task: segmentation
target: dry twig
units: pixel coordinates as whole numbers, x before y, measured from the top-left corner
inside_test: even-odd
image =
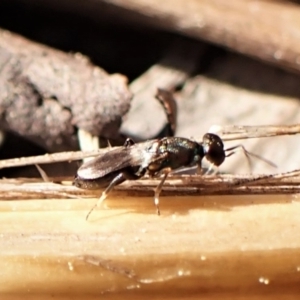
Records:
[[[294,125],[278,126],[237,126],[213,127],[211,128],[210,132],[214,132],[218,131],[224,141],[230,141],[242,139],[255,138],[259,138],[276,136],[285,135],[291,135],[300,133],[300,127],[299,123]],[[69,151],[58,153],[41,155],[39,156],[25,157],[2,160],[0,160],[0,169],[13,167],[30,165],[37,164],[46,164],[67,161],[81,160],[81,159],[94,156],[100,155],[115,148],[106,148],[104,149],[100,149],[96,151],[85,152],[81,151]],[[195,139],[201,141],[202,138]]]
[[[166,182],[163,187],[163,191],[162,195],[168,196],[173,195],[227,195],[258,194],[272,194],[279,193],[283,194],[300,193],[300,170],[294,170],[294,171],[269,175],[224,175],[212,176],[190,175],[172,175]],[[61,184],[49,182],[42,182],[38,179],[34,180],[22,179],[2,179],[0,182],[0,196],[2,200],[19,199],[51,198],[55,197],[58,198],[99,197],[99,191],[89,190],[82,190],[72,186],[70,179]],[[153,196],[153,189],[159,184],[159,179],[154,179],[147,177],[137,181],[128,181],[120,185],[115,187],[116,191],[128,193],[135,196]],[[51,180],[55,182],[60,182],[62,178],[52,178]]]

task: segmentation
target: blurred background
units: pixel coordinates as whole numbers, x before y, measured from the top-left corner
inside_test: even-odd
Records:
[[[178,104],[177,136],[199,138],[214,125],[285,125],[299,123],[300,22],[300,8],[296,1],[207,0],[203,1],[193,0],[161,1],[157,0],[121,1],[113,0],[81,1],[1,0],[0,5],[0,93],[1,159],[79,149],[78,133],[81,129],[93,136],[100,137],[100,145],[105,147],[108,139],[113,145],[121,145],[123,136],[130,136],[140,140],[155,138],[165,125],[166,118],[162,109],[154,98],[157,88],[164,88],[173,92]],[[288,136],[241,141],[247,149],[272,161],[279,167],[275,170],[257,159],[253,163],[253,173],[270,173],[300,168],[300,158],[298,154],[299,136]],[[249,172],[246,161],[241,153],[227,159],[221,169],[225,172]],[[49,175],[74,175],[78,163],[44,167]],[[28,176],[39,176],[35,168],[1,169],[0,177]],[[241,143],[226,143],[226,147]]]

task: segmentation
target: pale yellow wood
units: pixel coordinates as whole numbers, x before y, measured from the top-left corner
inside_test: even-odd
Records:
[[[300,203],[295,195],[275,196],[161,197],[161,217],[157,216],[151,197],[138,197],[128,198],[123,192],[114,193],[106,202],[110,209],[98,209],[92,214],[89,223],[84,218],[96,199],[0,201],[0,294],[28,299],[45,299],[36,295],[53,295],[58,299],[68,299],[77,296],[81,299],[91,299],[103,294],[108,298],[119,299],[140,299],[141,296],[153,299],[163,299],[188,297],[196,299],[205,295],[206,299],[232,299],[240,295],[249,295],[248,299],[272,299],[271,296],[282,295],[284,300],[300,292]]]

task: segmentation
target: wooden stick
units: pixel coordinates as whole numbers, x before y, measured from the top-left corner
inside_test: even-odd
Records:
[[[131,17],[141,22],[151,24],[156,27],[164,28],[172,31],[176,31],[195,38],[202,39],[225,47],[240,53],[269,62],[282,68],[299,72],[300,70],[300,42],[299,38],[300,32],[299,26],[300,12],[300,6],[294,2],[280,1],[258,1],[246,0],[242,1],[236,0],[229,1],[217,0],[204,0],[200,1],[196,0],[177,0],[175,4],[174,1],[170,0],[162,2],[158,0],[143,0],[137,1],[133,0],[123,1],[109,0],[105,2],[136,13]]]
[[[247,126],[233,125],[221,126],[215,125],[210,128],[209,132],[214,132],[220,135],[223,141],[231,141],[243,139],[255,138],[272,137],[286,135],[294,135],[300,133],[300,124],[294,124],[292,125],[274,125]]]
[[[226,141],[230,141],[242,139],[270,137],[275,136],[300,134],[300,124],[293,124],[295,125],[267,126],[226,126],[222,127],[216,126],[211,127],[210,132],[215,132],[222,136],[222,140]],[[25,157],[2,160],[0,160],[0,169],[5,168],[38,164],[46,164],[67,161],[72,161],[103,154],[110,150],[115,148],[107,148],[103,149],[100,149],[96,151],[82,152],[84,151],[71,151],[35,156],[29,157]],[[195,139],[201,142],[202,138],[199,137]]]
[[[162,196],[181,195],[189,195],[193,196],[200,195],[213,195],[217,194],[228,195],[270,194],[285,194],[300,193],[300,170],[293,170],[295,171],[268,175],[220,175],[216,176],[186,175],[171,175],[165,183],[163,187]],[[1,200],[19,199],[50,198],[73,198],[75,199],[80,197],[97,198],[101,192],[92,190],[83,190],[72,186],[70,179],[60,184],[49,182],[42,182],[38,180],[15,179],[11,180],[4,179],[0,181],[0,196]],[[144,179],[135,181],[128,181],[119,186],[116,186],[114,190],[131,195],[153,197],[153,190],[160,183],[160,178],[153,179],[145,177]],[[52,178],[52,182],[59,182],[60,178]]]

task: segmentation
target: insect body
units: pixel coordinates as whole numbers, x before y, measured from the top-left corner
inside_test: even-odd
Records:
[[[169,173],[174,170],[187,167],[197,166],[199,174],[201,171],[201,164],[204,157],[210,162],[211,166],[219,166],[224,162],[225,158],[235,153],[235,149],[240,147],[249,160],[249,155],[259,158],[274,166],[272,163],[254,154],[249,153],[242,145],[235,146],[224,150],[223,141],[218,135],[206,132],[201,143],[186,138],[176,137],[168,137],[135,144],[132,140],[127,139],[124,146],[108,150],[108,152],[93,159],[82,165],[78,170],[73,184],[79,188],[88,189],[94,189],[105,188],[100,198],[93,208],[89,212],[86,218],[88,218],[93,209],[103,201],[111,190],[116,186],[127,180],[135,180],[143,177],[146,173],[152,177],[156,177],[163,175],[162,179],[155,190],[154,201],[158,214],[160,214],[159,205],[159,195],[163,185]],[[176,128],[176,102],[171,93],[161,89],[158,89],[156,97],[162,105],[166,114],[168,122],[167,130],[169,135],[174,135]]]
[[[117,185],[127,180],[135,180],[140,178],[147,173],[152,177],[163,175],[162,179],[155,191],[154,200],[158,214],[160,214],[159,205],[159,196],[164,182],[171,171],[179,168],[186,167],[198,166],[198,171],[201,171],[201,164],[204,157],[213,165],[218,166],[222,164],[226,157],[224,147],[221,138],[214,134],[208,133],[204,135],[202,143],[199,143],[186,138],[174,137],[168,137],[160,139],[148,141],[143,143],[134,144],[133,141],[128,139],[123,146],[112,150],[83,164],[78,170],[73,184],[79,188],[90,189],[106,188],[102,194],[98,202],[87,215],[87,219],[92,210],[106,198],[108,193]]]

